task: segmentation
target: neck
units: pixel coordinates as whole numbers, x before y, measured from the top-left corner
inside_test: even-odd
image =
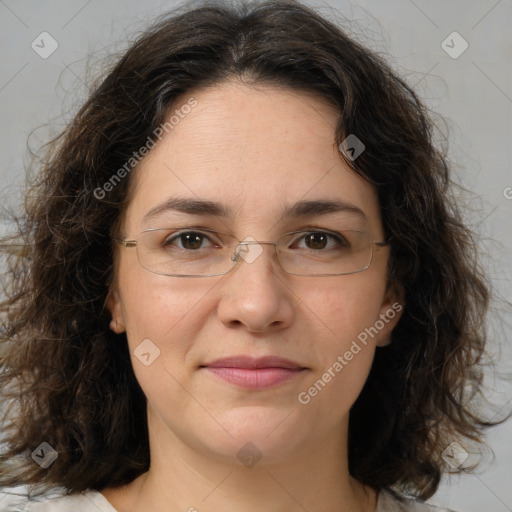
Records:
[[[124,487],[106,489],[101,492],[119,512],[140,512],[146,510],[202,512],[217,511],[233,512],[243,510],[247,512],[303,512],[312,510],[326,512],[374,512],[377,499],[375,491],[362,485],[349,475],[346,446],[348,420],[343,426],[341,437],[339,426],[329,436],[294,451],[293,456],[273,460],[267,452],[257,461],[256,448],[247,444],[246,452],[254,457],[238,461],[234,458],[214,456],[197,447],[192,447],[182,442],[165,427],[150,429],[151,465],[150,470]]]

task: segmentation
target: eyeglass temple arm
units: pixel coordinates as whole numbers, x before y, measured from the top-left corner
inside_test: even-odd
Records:
[[[124,247],[128,248],[137,246],[137,241],[135,240],[123,240],[113,239],[113,241]]]
[[[392,236],[387,239],[383,241],[373,241],[374,245],[376,245],[380,247],[382,247],[390,244],[391,240],[395,237]]]

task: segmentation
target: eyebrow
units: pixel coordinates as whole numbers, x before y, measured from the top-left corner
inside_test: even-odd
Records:
[[[233,217],[233,211],[228,206],[217,202],[187,198],[171,197],[151,209],[144,217],[144,221],[151,219],[164,212],[169,210],[173,210],[188,214],[208,216],[216,216],[226,218]],[[285,206],[281,212],[280,221],[286,218],[310,216],[339,212],[345,212],[355,214],[367,220],[366,215],[361,209],[354,205],[338,199],[321,199],[319,200],[302,200],[290,206]]]

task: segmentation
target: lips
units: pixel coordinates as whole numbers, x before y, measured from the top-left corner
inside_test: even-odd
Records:
[[[255,369],[270,368],[300,369],[304,367],[293,361],[275,356],[267,356],[258,358],[254,358],[245,356],[235,356],[237,357],[232,357],[214,360],[213,362],[207,363],[204,366],[211,368],[221,368],[219,367],[234,368]]]
[[[292,379],[303,372],[308,369],[293,361],[275,356],[267,356],[259,358],[255,358],[244,356],[237,356],[228,358],[218,359],[200,366],[210,373],[221,379],[237,386],[249,389],[258,390],[265,389],[283,383]]]

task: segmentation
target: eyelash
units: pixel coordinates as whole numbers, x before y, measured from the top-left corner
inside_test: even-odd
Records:
[[[342,234],[328,230],[316,227],[310,227],[297,230],[305,233],[297,239],[292,242],[295,244],[302,239],[303,241],[306,235],[315,234],[323,234],[328,236],[328,238],[336,240],[337,246],[346,246],[350,244]],[[201,228],[188,228],[178,231],[165,238],[161,245],[164,247],[172,245],[175,240],[179,240],[183,236],[189,234],[198,234],[206,238],[215,248],[215,243],[210,238],[211,235],[203,232]],[[179,249],[188,250],[182,247],[178,247]],[[327,248],[324,252],[328,250]]]

